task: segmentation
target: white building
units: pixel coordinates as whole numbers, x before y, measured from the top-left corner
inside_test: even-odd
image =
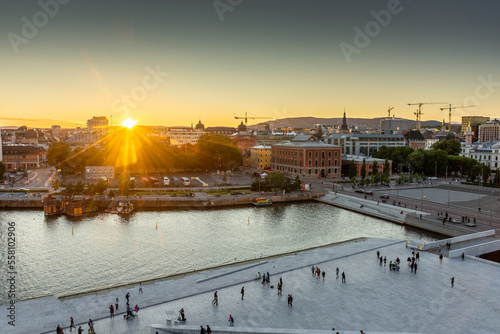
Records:
[[[492,142],[479,143],[481,142],[471,143],[462,143],[462,151],[459,155],[464,157],[471,158],[485,165],[490,167],[492,170],[496,170],[500,165],[499,156],[500,158],[500,141],[490,141]]]
[[[95,116],[91,119],[87,120],[87,128],[89,132],[94,134],[95,133],[100,135],[103,136],[107,135],[108,131],[109,123],[108,119],[104,116]]]
[[[356,155],[372,156],[383,146],[392,147],[405,146],[405,140],[403,136],[398,134],[369,134],[365,133],[363,134],[348,133],[344,134],[332,134],[325,138],[325,143],[340,146],[343,148],[343,154]]]
[[[199,139],[205,132],[203,128],[183,127],[168,127],[163,131],[162,136],[169,138],[171,145],[176,146],[182,146],[188,144],[195,145]]]
[[[86,166],[85,169],[85,179],[88,180],[102,179],[103,177],[109,180],[110,179],[114,179],[114,167],[112,166]]]

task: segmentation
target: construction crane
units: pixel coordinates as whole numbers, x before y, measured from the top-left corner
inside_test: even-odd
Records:
[[[245,116],[243,117],[234,116],[236,120],[237,119],[244,119],[244,123],[246,127],[247,125],[248,119],[274,119],[271,117],[247,117],[247,112],[245,112]]]
[[[440,108],[441,111],[448,109],[449,111],[449,120],[448,131],[451,131],[451,119],[452,113],[451,115],[452,109],[464,108],[475,107],[476,107],[475,105],[467,106],[458,106],[452,107],[452,106],[450,103],[449,106],[444,108]]]
[[[387,112],[388,112],[388,116],[390,119],[391,115],[390,117],[390,112],[393,108],[394,110],[394,107],[390,107],[389,105]]]
[[[416,117],[416,130],[420,130],[420,122],[422,113],[421,110],[421,106],[427,104],[446,104],[446,102],[433,102],[431,103],[408,103],[408,106],[414,105],[418,105],[418,110],[414,113]]]

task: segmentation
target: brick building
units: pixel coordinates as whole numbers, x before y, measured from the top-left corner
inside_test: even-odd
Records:
[[[27,146],[13,145],[11,146],[2,146],[2,157],[3,162],[6,166],[7,170],[24,170],[30,168],[38,168],[45,162],[46,152],[43,148],[39,147],[31,146]]]
[[[365,160],[365,166],[366,172],[365,177],[370,177],[372,174],[374,161],[378,162],[377,163],[378,174],[382,174],[385,162],[385,160],[383,159],[374,158],[362,156],[348,155],[342,155],[342,176],[347,177],[349,174],[349,170],[351,162],[354,162],[356,173],[356,177],[361,177],[361,171],[363,163],[363,160]],[[392,175],[392,161],[389,160],[389,175]]]
[[[341,160],[342,148],[339,146],[326,144],[322,142],[292,142],[273,145],[271,147],[271,165],[273,170],[283,172],[294,177],[297,175],[304,178],[316,178],[325,177],[338,179],[341,175]]]

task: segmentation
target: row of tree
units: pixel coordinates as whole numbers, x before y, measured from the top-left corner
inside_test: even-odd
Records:
[[[203,170],[214,170],[218,169],[225,170],[236,168],[242,164],[242,155],[232,140],[226,136],[215,134],[203,134],[196,145],[188,144],[182,147],[172,146],[167,140],[145,134],[138,128],[137,133],[118,131],[108,136],[98,145],[73,149],[66,143],[54,143],[47,152],[48,164],[60,169],[63,175],[73,175],[84,174],[84,166],[114,166],[116,174],[121,174],[126,170],[130,172],[141,173],[153,173],[182,170],[188,171]]]
[[[483,182],[487,182],[491,172],[490,167],[482,164],[474,159],[457,156],[461,151],[461,144],[454,140],[444,140],[433,144],[430,150],[419,149],[415,150],[408,147],[381,147],[375,156],[377,158],[387,159],[392,160],[392,164],[393,172],[404,171],[414,174],[425,175],[445,175],[467,177],[467,181],[476,182],[481,178]]]

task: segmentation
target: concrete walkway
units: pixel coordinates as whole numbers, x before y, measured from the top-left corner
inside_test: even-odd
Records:
[[[52,296],[16,303],[16,327],[8,326],[6,316],[0,324],[0,333],[54,333],[58,323],[64,326],[67,334],[70,316],[87,331],[87,319],[94,318],[96,333],[155,333],[151,324],[166,324],[166,318],[176,319],[180,308],[184,308],[188,326],[210,325],[216,327],[228,327],[227,319],[231,313],[235,319],[235,329],[241,327],[282,329],[283,333],[288,329],[321,330],[335,329],[341,333],[353,332],[436,333],[497,333],[498,324],[500,281],[500,267],[479,261],[445,258],[441,264],[437,255],[421,252],[417,274],[411,274],[405,260],[411,253],[404,240],[366,239],[270,259],[259,263],[202,272],[181,278],[144,285],[144,294],[138,294],[138,286],[119,289],[62,301]],[[271,285],[276,286],[279,276],[283,277],[283,296],[277,296],[277,290],[252,279],[257,272],[271,272]],[[140,305],[139,316],[132,320],[122,319],[126,292],[131,293],[130,306]],[[311,275],[311,265],[317,265],[326,272],[325,282]],[[108,307],[114,302],[116,297],[120,297],[120,307],[115,318],[109,318]],[[401,271],[389,272],[388,262],[401,258]],[[380,266],[376,256],[377,248],[387,259],[387,266]],[[347,283],[335,278],[335,267],[346,273]],[[219,290],[219,307],[211,304],[214,290]],[[290,293],[294,295],[293,307],[288,307],[286,297]],[[240,288],[245,285],[245,298],[241,301]],[[455,276],[455,287],[450,288],[450,279]]]

